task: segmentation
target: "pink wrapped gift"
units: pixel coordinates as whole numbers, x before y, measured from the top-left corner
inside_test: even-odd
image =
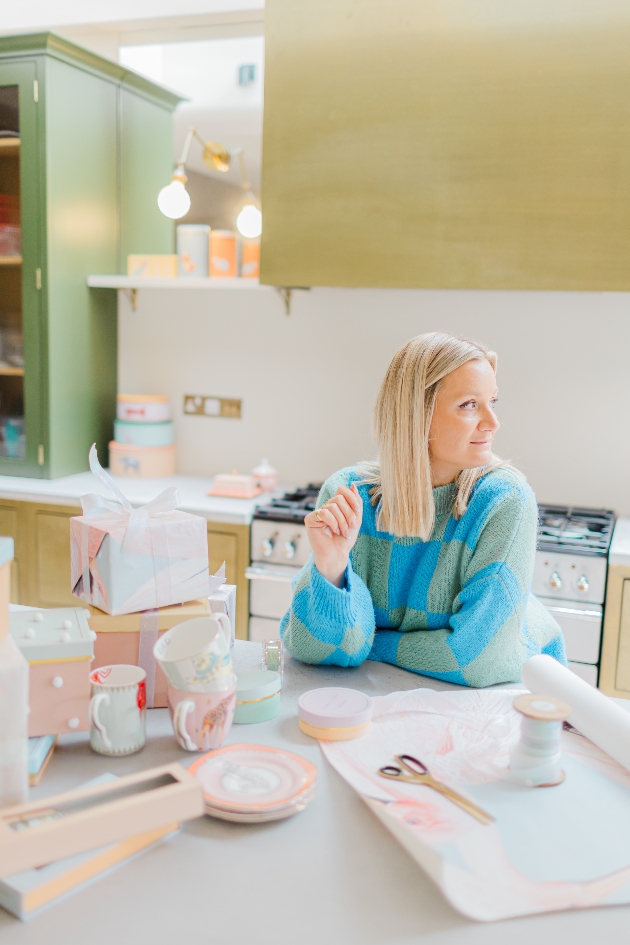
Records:
[[[118,488],[109,474],[100,467],[94,445],[90,452],[90,468],[108,490],[109,496],[90,494],[80,499],[84,514],[71,519],[71,588],[74,595],[111,615],[125,614],[182,603],[208,596],[210,588],[208,564],[207,523],[203,517],[178,511],[179,499],[176,488],[167,489],[147,505],[134,509]]]

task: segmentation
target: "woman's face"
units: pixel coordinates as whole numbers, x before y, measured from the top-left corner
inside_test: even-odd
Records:
[[[496,376],[489,362],[483,359],[469,361],[445,377],[437,394],[431,426],[429,447],[433,485],[437,486],[452,482],[462,470],[483,466],[491,461],[493,437],[500,425],[495,414],[497,395]]]

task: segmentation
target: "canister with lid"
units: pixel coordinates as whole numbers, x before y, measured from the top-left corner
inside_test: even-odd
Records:
[[[273,718],[279,713],[280,705],[281,675],[275,671],[261,669],[245,671],[237,673],[236,707],[234,717],[234,723],[250,723],[266,721]]]
[[[306,734],[312,737],[324,740],[348,740],[362,736],[368,731],[372,717],[373,705],[372,699],[360,691],[337,687],[325,687],[307,691],[301,695],[298,701],[299,728]]]

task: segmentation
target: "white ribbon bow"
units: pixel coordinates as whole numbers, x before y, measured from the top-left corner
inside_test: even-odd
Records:
[[[84,515],[89,516],[107,512],[127,521],[127,527],[122,545],[124,549],[131,551],[140,551],[143,546],[143,541],[150,518],[160,513],[176,510],[181,505],[178,490],[174,487],[167,488],[149,503],[135,510],[125,497],[109,474],[100,465],[95,444],[93,444],[89,454],[90,469],[106,488],[113,498],[91,493],[84,495],[80,500]]]

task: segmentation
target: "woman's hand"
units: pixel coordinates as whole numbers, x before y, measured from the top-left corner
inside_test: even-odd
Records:
[[[354,482],[350,488],[341,486],[333,497],[320,508],[304,517],[308,539],[313,551],[316,566],[321,575],[337,587],[341,585],[348,563],[350,552],[356,541],[361,526],[363,506],[357,487]]]

